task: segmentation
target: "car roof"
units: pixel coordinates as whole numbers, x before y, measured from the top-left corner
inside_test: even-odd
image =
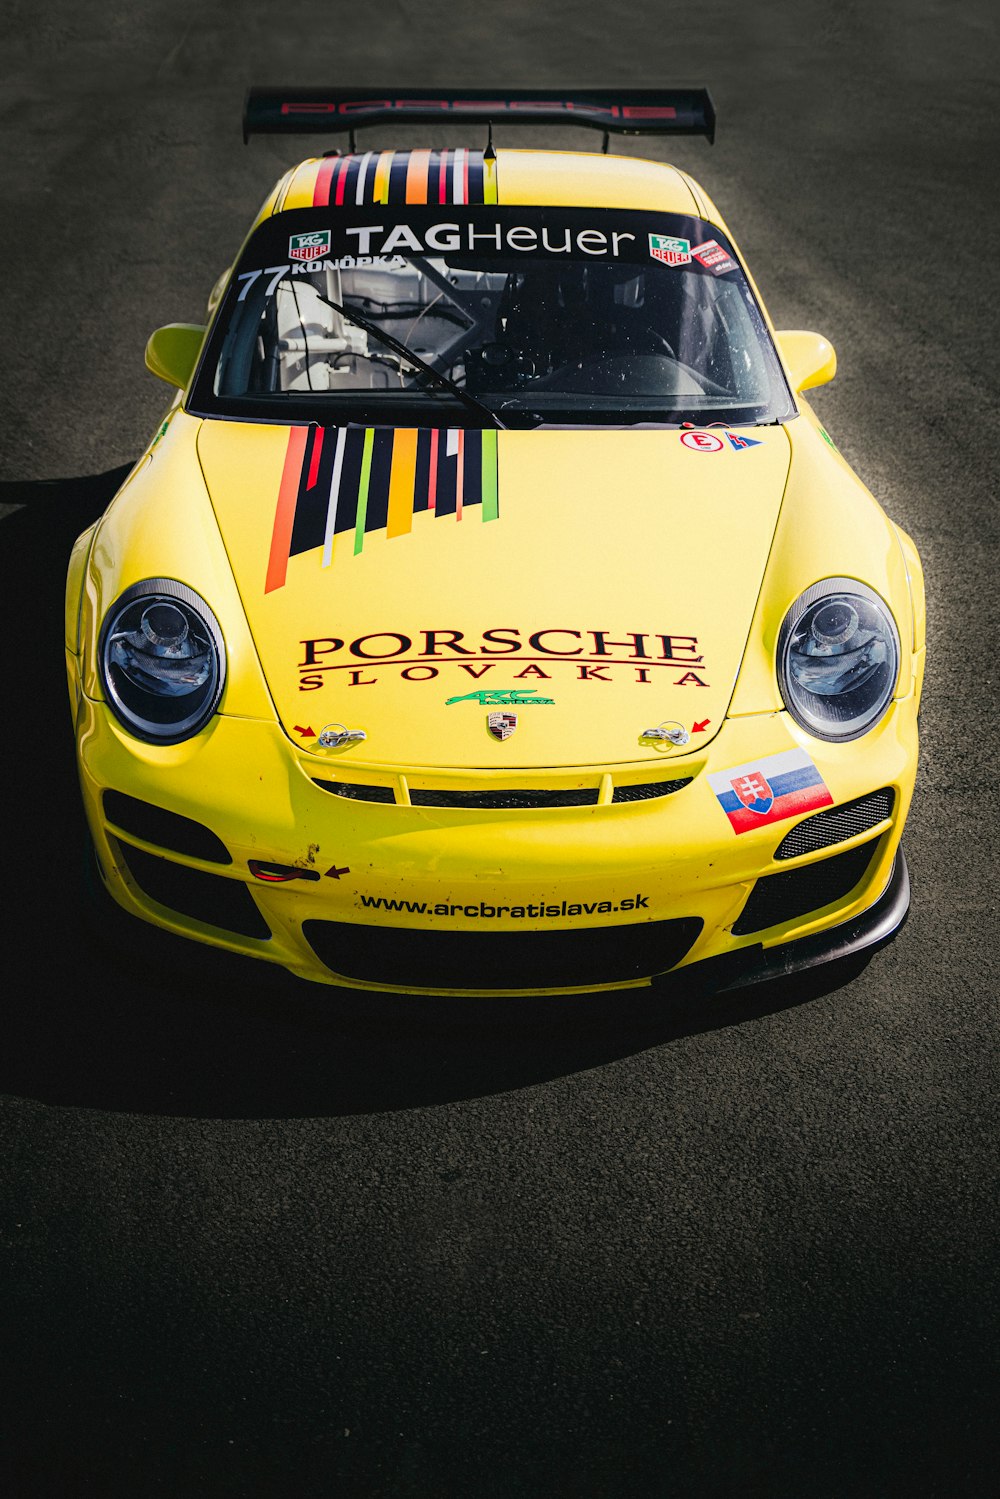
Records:
[[[590,152],[497,149],[490,176],[494,195],[486,200],[509,206],[540,205],[633,209],[699,216],[720,224],[719,214],[703,190],[684,172],[672,165],[640,158]],[[317,157],[303,160],[283,177],[265,203],[256,222],[274,214],[333,201],[324,190],[332,172],[346,170],[338,163],[365,159],[370,183],[379,168],[386,184],[394,167],[397,181],[403,165],[429,170],[428,158],[433,157],[435,169],[442,158],[456,158],[456,151],[384,150],[347,156]],[[405,195],[396,201],[429,202],[426,192],[423,197]],[[482,168],[482,150],[464,152]],[[369,202],[389,202],[388,198],[367,197]]]

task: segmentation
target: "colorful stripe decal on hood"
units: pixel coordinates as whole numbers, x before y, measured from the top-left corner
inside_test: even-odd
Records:
[[[322,547],[322,566],[332,564],[337,535],[351,534],[353,555],[361,553],[366,534],[384,529],[388,540],[410,533],[414,514],[424,511],[461,521],[469,507],[477,507],[483,523],[499,518],[496,430],[326,427],[290,428],[273,525],[264,592],[284,586],[289,557]]]
[[[360,153],[324,158],[318,169],[313,194],[313,206],[436,204],[493,204],[497,202],[496,160],[485,161],[483,152],[459,148],[444,150],[390,150]]]

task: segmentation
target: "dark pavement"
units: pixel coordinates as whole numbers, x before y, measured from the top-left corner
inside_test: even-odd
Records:
[[[6,861],[0,1105],[0,1486],[15,1499],[224,1496],[241,1499],[988,1499],[1000,1494],[996,982],[998,462],[1000,43],[986,0],[702,5],[382,0],[382,4],[8,3],[0,14],[5,369],[0,479],[0,553]],[[93,914],[60,654],[67,549],[161,417],[166,389],[143,371],[142,344],[157,322],[200,319],[206,295],[273,181],[312,141],[239,141],[241,98],[248,82],[710,85],[719,113],[718,141],[626,142],[621,151],[676,160],[720,203],[779,327],[818,328],[839,350],[840,375],[814,402],[847,458],[920,547],[928,580],[929,634],[920,777],[905,842],[915,896],[904,933],[866,966],[700,1002],[666,1002],[644,992],[531,1003],[374,999],[311,986]],[[586,148],[597,138],[558,130],[551,143]],[[541,143],[529,130],[497,134],[500,144]],[[417,144],[413,130],[372,144]]]

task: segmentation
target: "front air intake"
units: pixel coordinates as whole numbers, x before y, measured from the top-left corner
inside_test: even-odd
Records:
[[[314,784],[325,792],[347,799],[392,805],[395,801],[395,794],[392,786],[358,783],[326,781],[314,778]]]
[[[756,932],[797,918],[841,899],[850,893],[864,878],[880,841],[876,838],[857,847],[796,869],[762,877],[756,881],[742,912],[731,930],[738,936]]]
[[[257,939],[270,939],[271,932],[243,880],[216,875],[156,856],[118,840],[114,840],[119,855],[139,889],[148,897],[170,911],[231,933]]]
[[[599,795],[599,788],[532,789],[458,790],[416,788],[410,787],[410,801],[413,806],[478,810],[509,810],[542,809],[596,805]]]
[[[612,801],[616,804],[643,801],[668,796],[692,783],[692,777],[680,777],[665,781],[616,786],[613,792]]]
[[[116,790],[108,789],[103,792],[103,811],[108,822],[136,838],[190,858],[225,865],[233,863],[229,851],[216,834],[199,822]]]
[[[850,839],[876,826],[890,817],[894,806],[895,794],[892,788],[884,788],[837,807],[825,810],[804,819],[785,836],[773,855],[778,860],[790,859]]]
[[[682,960],[698,936],[703,924],[699,917],[595,928],[500,933],[402,928],[316,920],[304,921],[303,933],[323,963],[336,974],[347,979],[393,986],[443,990],[468,989],[474,991],[560,988],[586,986],[611,987],[664,972]],[[479,916],[482,906],[468,908]]]
[[[600,786],[596,784],[588,787],[530,787],[483,788],[474,790],[412,786],[408,787],[411,806],[463,810],[544,810],[598,805],[600,798]],[[669,780],[615,786],[610,800],[617,805],[649,801],[669,796],[691,783],[692,777],[676,777]],[[324,791],[346,799],[386,804],[396,803],[396,796],[392,786],[314,779],[314,784]]]

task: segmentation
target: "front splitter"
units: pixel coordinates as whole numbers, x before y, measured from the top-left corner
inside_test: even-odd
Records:
[[[888,884],[879,899],[870,907],[850,920],[812,936],[769,948],[756,944],[680,968],[652,980],[654,987],[665,992],[715,994],[790,976],[869,951],[873,952],[893,939],[907,919],[910,901],[910,883],[904,854],[900,846],[895,854]]]

